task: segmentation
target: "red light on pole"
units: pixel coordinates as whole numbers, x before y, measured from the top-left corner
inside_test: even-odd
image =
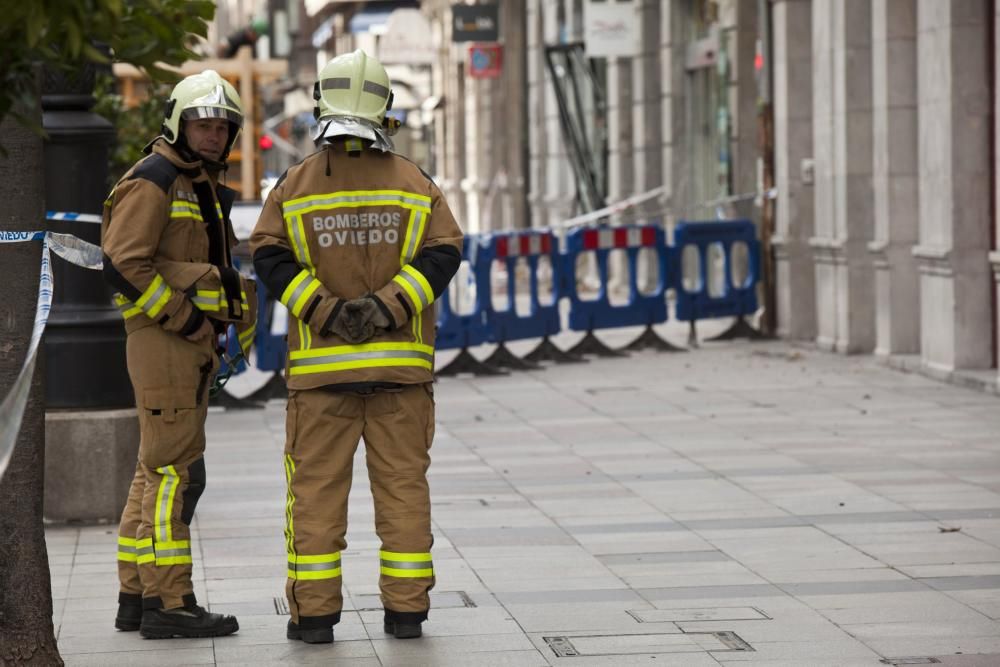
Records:
[[[264,151],[270,150],[273,146],[273,141],[271,137],[266,134],[262,134],[259,140],[259,148]]]

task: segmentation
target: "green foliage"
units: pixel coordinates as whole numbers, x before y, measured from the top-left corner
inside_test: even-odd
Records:
[[[154,81],[176,80],[176,75],[162,67],[200,58],[191,49],[197,36],[204,37],[216,9],[213,0],[0,0],[0,81],[0,121],[9,115],[39,130],[35,120],[13,111],[18,101],[26,104],[23,108],[36,108],[36,88],[35,65],[58,67],[71,71],[89,62],[107,63],[108,59],[94,44],[98,43],[110,46],[112,60],[130,63],[147,72]]]
[[[96,80],[94,95],[97,101],[93,110],[113,124],[116,130],[116,140],[109,161],[109,187],[119,180],[124,173],[143,156],[142,150],[159,132],[163,119],[163,106],[170,93],[170,85],[165,83],[156,84],[149,99],[143,101],[134,109],[125,109],[122,96],[115,91],[115,78],[105,73],[99,73]]]

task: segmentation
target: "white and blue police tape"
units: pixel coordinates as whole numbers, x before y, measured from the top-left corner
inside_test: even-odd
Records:
[[[101,224],[102,220],[102,216],[95,214],[68,212],[46,211],[46,220],[67,221],[75,221]]]
[[[42,240],[42,252],[37,304],[32,333],[26,356],[21,369],[11,388],[0,404],[0,479],[6,469],[16,443],[28,397],[39,345],[47,322],[52,303],[53,279],[51,268],[50,250],[69,262],[88,269],[101,270],[103,257],[101,248],[71,235],[40,231],[24,232],[0,231],[0,243],[15,243]]]

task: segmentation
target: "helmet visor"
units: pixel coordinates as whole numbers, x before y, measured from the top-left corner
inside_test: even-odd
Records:
[[[215,106],[190,106],[182,111],[180,117],[184,120],[191,120],[205,118],[220,118],[225,119],[242,129],[243,122],[243,115],[234,110],[227,108]]]

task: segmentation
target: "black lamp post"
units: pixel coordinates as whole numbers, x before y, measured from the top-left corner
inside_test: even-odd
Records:
[[[124,408],[134,406],[133,394],[125,366],[125,339],[121,316],[111,299],[111,291],[98,271],[87,270],[55,258],[53,265],[55,284],[53,304],[45,336],[46,408],[90,409]],[[92,111],[96,67],[88,66],[80,74],[72,76],[52,69],[45,73],[42,90],[43,126],[48,135],[44,145],[45,201],[47,210],[100,215],[110,188],[108,162],[110,149],[115,137],[114,126]],[[49,221],[47,230],[68,233],[95,244],[100,244],[100,224],[80,221]]]

